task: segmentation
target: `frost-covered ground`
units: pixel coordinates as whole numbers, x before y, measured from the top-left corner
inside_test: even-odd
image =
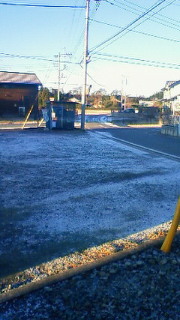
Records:
[[[1,169],[1,203],[0,212],[1,216],[0,233],[1,240],[0,255],[0,274],[3,276],[37,264],[46,261],[108,241],[118,239],[171,220],[180,191],[180,166],[178,162],[124,145],[92,131],[82,132],[78,129],[71,132],[48,132],[41,129],[21,131],[0,131]]]

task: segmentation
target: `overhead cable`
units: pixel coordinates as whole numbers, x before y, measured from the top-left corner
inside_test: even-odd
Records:
[[[91,52],[103,45],[109,42],[110,41],[111,41],[121,34],[122,32],[126,30],[131,26],[141,19],[150,12],[154,9],[161,4],[167,0],[161,0],[160,2],[152,7],[151,7],[145,12],[141,15],[126,26],[120,31],[114,34],[114,35],[100,43],[100,44],[91,49],[90,52]],[[105,1],[108,2],[107,0]]]
[[[0,52],[0,55],[10,58],[14,58],[29,59],[44,61],[54,62],[58,62],[57,61],[53,59],[49,59],[37,56],[29,56],[14,54],[4,53]],[[79,63],[68,61],[60,61],[63,63],[75,64],[79,64]]]
[[[155,67],[166,68],[176,69],[180,69],[180,64],[176,64],[167,62],[162,62],[153,60],[149,60],[138,58],[123,56],[119,56],[108,54],[104,54],[96,53],[94,57],[97,60],[104,60],[112,62],[118,62],[130,64],[134,64],[151,66]],[[99,55],[99,59],[98,57]]]
[[[180,40],[175,39],[171,38],[167,38],[162,36],[157,36],[157,35],[144,32],[130,29],[126,29],[129,31],[136,33],[142,34],[144,35],[153,37],[163,40],[175,42],[180,42]],[[90,20],[95,22],[98,23],[113,27],[121,29],[122,29],[124,28],[113,24],[111,24],[107,23],[103,21],[99,21],[94,19],[90,19]]]
[[[92,52],[98,48],[101,47],[106,44],[106,46],[99,50],[103,50],[106,47],[111,44],[115,41],[116,41],[118,36],[125,31],[128,30],[126,33],[130,32],[132,29],[130,30],[128,29],[141,19],[143,18],[159,6],[167,0],[161,0],[161,1],[157,3],[151,7],[145,12],[141,15],[126,26],[121,30],[109,38],[105,40],[98,45],[94,47],[89,51]],[[154,12],[153,15],[157,14],[159,11],[168,6],[177,0],[173,0],[172,2],[167,4],[165,7],[161,8],[158,12]],[[141,21],[138,25],[134,26],[133,29],[135,28],[150,18],[148,17],[145,21]]]
[[[103,87],[106,85],[99,84],[88,72],[87,74],[88,78],[89,78],[95,83],[99,86],[102,87],[103,85]],[[83,70],[83,68],[80,63],[80,66]]]
[[[34,4],[18,3],[12,3],[4,2],[0,2],[0,5],[15,6],[31,7],[35,7],[50,8],[67,8],[80,9],[84,9],[87,7],[83,6],[79,6],[65,5],[48,5]]]
[[[113,62],[123,63],[128,64],[132,64],[146,66],[156,67],[160,68],[173,69],[178,69],[179,71],[180,67],[167,66],[156,64],[145,63],[139,62],[130,61],[120,60],[114,59],[102,58],[98,58],[95,60],[103,60]]]
[[[131,60],[135,60],[143,62],[155,63],[165,65],[169,65],[173,66],[180,67],[180,64],[171,63],[167,62],[164,62],[152,60],[148,60],[140,58],[129,57],[125,56],[120,56],[109,54],[94,53],[95,55],[102,56],[117,58],[121,58]]]
[[[140,12],[142,13],[145,8],[146,10],[146,8],[133,3],[131,1],[121,0],[123,1],[112,0],[110,1],[114,1],[113,3],[108,0],[105,1],[109,3],[111,3],[110,4],[135,14],[136,13],[137,15],[139,11]],[[175,26],[179,25],[180,21],[175,19],[170,18],[165,15],[159,13],[155,19],[159,21],[160,20],[171,24]],[[135,7],[134,9],[132,6],[133,4]],[[121,1],[126,2],[126,4],[125,4]],[[169,22],[164,19],[170,20]],[[132,5],[128,5],[127,3],[131,4]],[[153,21],[156,21],[152,19],[150,19]],[[129,8],[131,9],[126,9]],[[139,8],[141,9],[138,9]],[[163,18],[160,18],[161,17]],[[174,22],[171,22],[172,21]]]

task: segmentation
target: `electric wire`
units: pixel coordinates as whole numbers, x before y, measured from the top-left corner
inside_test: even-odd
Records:
[[[29,59],[41,61],[54,62],[56,63],[57,61],[54,59],[50,59],[37,56],[28,56],[16,54],[4,53],[0,52],[0,55],[11,58]],[[74,62],[65,60],[60,62],[64,63],[75,64],[79,64],[78,62]]]
[[[180,25],[170,23],[169,25],[169,22],[163,19],[157,18],[155,17],[154,19],[150,17],[149,20],[150,20],[158,24],[168,27],[168,28],[180,31],[179,26]],[[115,5],[118,7],[124,10],[132,13],[137,15],[138,13],[128,9],[126,9],[122,7]],[[112,4],[110,5],[114,5],[114,4],[109,2],[109,0],[105,0],[106,2]],[[160,20],[162,21],[164,22],[160,22]],[[141,13],[143,12],[142,10]]]
[[[180,69],[180,65],[179,64],[167,63],[158,61],[141,59],[137,58],[127,57],[120,56],[106,55],[99,57],[101,58],[95,57],[96,60],[92,61],[94,62],[98,60],[103,60],[111,62],[116,62],[120,63],[131,64],[147,66],[162,68],[173,69]]]
[[[48,62],[55,62],[55,60],[54,59],[50,59],[39,57],[28,56],[14,55],[10,54],[0,53],[0,54],[10,58],[11,57],[12,59],[12,57],[16,58],[31,59],[37,60],[41,61],[40,60]],[[74,13],[75,12],[77,12],[77,10],[75,10],[77,7],[80,8],[85,8],[85,6],[76,6],[78,5],[72,7],[74,8]],[[62,61],[62,63],[77,64],[79,63],[68,61]],[[80,41],[78,41],[78,44],[76,46],[76,50],[77,50],[79,46],[79,42],[83,41],[82,40],[82,35]],[[44,6],[47,7],[62,7],[60,6]],[[45,78],[47,78],[47,74],[46,72]],[[1,2],[0,4],[2,4]],[[40,6],[42,6],[41,4]],[[81,10],[80,12],[82,12]],[[72,32],[72,29],[71,30]]]
[[[130,30],[128,29],[132,26],[137,22],[143,18],[149,13],[151,12],[167,0],[161,0],[161,1],[155,4],[151,7],[145,12],[137,18],[124,27],[123,29],[116,33],[114,35],[107,39],[102,42],[94,47],[90,50],[91,53],[98,48],[104,46],[104,47],[100,49],[100,51],[104,49],[106,47],[113,43],[113,42],[117,40],[117,36],[119,39],[119,35],[125,31],[128,30],[123,36],[130,32],[132,30],[146,21],[149,20],[150,17],[148,17],[144,20],[139,23],[139,24],[135,26]],[[173,0],[164,7],[159,10],[158,12],[162,10],[166,7],[170,5],[177,0]],[[157,14],[157,12],[154,12],[153,15]]]
[[[88,71],[87,74],[88,78],[90,78],[93,82],[101,87],[106,87],[106,86],[98,83],[89,73]],[[81,65],[80,66],[83,70],[83,67]]]
[[[69,38],[70,40],[69,39],[70,43],[72,38],[73,40],[74,33],[73,35],[74,30],[74,26],[73,28],[75,21],[75,17],[77,12],[78,11],[74,9],[73,12],[72,21],[71,22],[71,26],[69,30]]]
[[[94,51],[104,44],[111,40],[118,35],[116,34],[104,43],[104,42],[92,49],[91,52],[93,51],[93,56],[94,60],[96,58],[99,60],[105,60],[115,62],[119,62],[132,64],[145,65],[151,66],[155,67],[155,66],[163,68],[170,68],[179,69],[180,65],[171,63],[160,62],[158,61],[141,59],[129,57],[115,56],[106,54],[102,55],[97,52],[94,52]],[[136,26],[132,29],[127,28],[127,26],[125,27],[120,27],[102,22],[97,21],[91,18],[94,14],[92,10],[90,21],[94,21],[100,23],[106,24],[121,29],[121,30],[118,34],[122,32],[127,30],[127,31],[123,36],[130,31],[162,39],[163,40],[173,41],[176,42],[180,42],[179,40],[166,38],[167,37],[159,37],[155,35],[150,34],[139,31],[136,31],[132,30],[138,26]],[[5,57],[18,58],[40,60],[44,61],[55,62],[55,60],[51,59],[47,59],[42,57],[34,56],[25,56],[9,54],[4,53],[0,53],[0,55],[4,55]],[[76,9],[77,8],[85,8],[85,6],[62,6],[40,5],[32,5],[20,4],[21,5],[25,6],[34,7],[48,7],[53,8],[51,7],[59,8],[63,7]],[[154,9],[161,4],[167,0],[163,0],[163,1],[158,2],[158,4],[150,10],[149,8],[147,13],[144,12],[141,16],[137,18],[135,22],[131,22],[130,26],[132,25],[140,19],[147,15]],[[88,76],[92,81],[100,86],[102,86],[100,84],[93,79],[91,75],[88,74]],[[0,5],[20,5],[16,4],[0,2]],[[176,1],[175,0],[165,5],[168,6]],[[78,62],[65,62],[68,63],[75,64],[79,64]],[[78,49],[79,45],[79,40],[75,48]],[[147,20],[152,18],[148,17],[145,21],[141,22],[140,24],[145,22]],[[154,15],[157,14],[158,16],[158,13],[154,11]],[[158,12],[164,9],[165,8],[161,8]],[[80,42],[82,41],[82,34],[80,37],[81,41]],[[114,0],[113,0],[111,1],[118,2]],[[105,0],[107,1],[105,2],[111,2],[109,1]],[[74,9],[74,15],[76,10],[75,11]],[[80,11],[81,15],[82,11]],[[67,84],[67,80],[66,83],[64,84]],[[95,13],[96,15],[96,10]]]
[[[130,12],[133,13],[137,13],[136,14],[140,12],[143,13],[143,10],[146,10],[146,8],[133,3],[129,1],[124,0],[121,1],[113,0],[110,1],[115,1],[113,3],[108,0],[105,1],[115,6]],[[172,25],[177,26],[179,27],[180,21],[172,18],[170,18],[165,15],[159,13],[155,19],[159,21],[159,20],[164,21],[168,23],[171,23]],[[133,5],[138,8],[133,8],[132,6],[127,4],[128,3],[133,4]],[[132,9],[133,11],[129,10],[130,9],[125,9],[126,7]],[[170,20],[168,21],[164,20],[165,19]],[[124,3],[122,3],[122,1],[126,2]],[[117,3],[121,5],[119,5],[115,4]],[[163,17],[164,19],[163,19],[159,17]],[[134,12],[134,9],[135,10],[137,11]],[[172,22],[170,22],[170,21],[174,21]],[[139,8],[141,9],[136,9]],[[153,22],[153,19],[152,20]],[[177,23],[174,23],[175,22]]]
[[[140,25],[150,19],[150,17],[148,17],[142,22],[141,22],[131,29],[126,31],[120,38],[121,38],[131,31],[132,31]],[[161,8],[156,12],[152,13],[152,16],[156,15],[156,14],[172,4],[177,0],[174,0],[168,3],[163,7]],[[180,29],[176,29],[179,31],[180,31]]]
[[[79,33],[77,40],[74,46],[72,52],[72,56],[73,54],[74,59],[79,60],[80,58],[81,57],[77,57],[79,49],[83,46],[82,45],[84,37],[84,25],[82,25],[83,20],[82,15],[82,11],[79,11],[78,14],[76,21],[76,29],[75,27],[76,32],[74,32],[74,28],[72,29],[71,27],[71,39],[73,39],[75,38],[77,33]],[[73,73],[73,69],[70,73],[66,82],[70,79],[70,78]],[[84,3],[84,0],[81,0],[81,3]],[[74,11],[77,13],[77,10]],[[64,83],[66,84],[68,83]]]
[[[90,6],[90,11],[89,17],[90,15],[89,20],[89,24],[92,24],[90,23],[94,20],[93,19],[97,12],[100,6],[100,4],[101,0],[99,1],[95,0],[93,3],[97,2],[96,3],[94,7],[93,9],[92,7],[92,10]],[[83,54],[81,54],[80,60],[79,58],[80,64],[81,64],[83,60]],[[82,36],[81,40],[82,39],[84,35],[84,31],[83,31]]]
[[[64,5],[48,5],[34,4],[18,3],[14,3],[0,2],[0,5],[13,6],[31,7],[35,7],[48,8],[66,8],[81,9],[85,9],[85,6],[80,6]]]
[[[127,29],[129,31],[136,33],[141,34],[152,37],[157,38],[163,40],[174,42],[178,42],[176,43],[180,42],[180,40],[175,39],[171,38],[163,37],[164,36],[159,36],[157,35],[144,32],[135,30]],[[118,26],[113,24],[107,23],[103,21],[99,21],[94,19],[89,19],[97,23],[102,24],[113,27],[121,29],[123,29],[123,27],[122,26]]]
[[[73,10],[74,14],[73,15],[72,21],[73,19],[70,29],[70,39],[73,39],[75,38],[77,33],[79,34],[80,33],[79,30],[82,30],[82,11]],[[81,0],[82,5],[84,1],[85,0]],[[70,42],[72,40],[69,40],[69,41]]]
[[[130,57],[124,56],[120,56],[109,54],[105,54],[105,53],[103,54],[99,53],[95,53],[95,55],[99,56],[103,56],[117,58],[121,58],[129,60],[136,60],[142,62],[154,63],[169,66],[167,65],[178,67],[180,67],[180,64],[173,63],[169,62],[164,62],[152,60],[150,60],[139,58]]]
[[[55,62],[55,60],[51,59],[49,59],[37,56],[24,56],[26,55],[13,54],[0,52],[0,55],[2,55],[6,57],[15,58],[30,59],[36,60],[47,61]]]
[[[113,1],[118,3],[122,1],[126,3],[128,3],[136,7],[143,9],[143,10],[147,8],[144,7],[139,5],[132,2],[133,1],[123,0],[113,0]],[[173,18],[171,18],[167,16],[162,14],[158,14],[157,16],[159,17],[160,16],[164,17],[164,18],[178,23],[179,25],[180,21],[180,20],[177,20]]]
[[[100,43],[100,44],[94,47],[89,51],[92,52],[98,48],[99,47],[107,43],[115,38],[124,31],[128,29],[131,26],[141,19],[150,12],[154,9],[161,4],[167,0],[161,0],[160,3],[157,4],[152,7],[151,7],[145,12],[137,18],[124,27],[122,30],[114,34],[114,35]],[[107,0],[105,1],[108,2]]]
[[[169,69],[175,69],[179,70],[180,68],[178,67],[169,66],[165,66],[157,64],[156,66],[156,64],[144,63],[137,62],[131,61],[119,60],[115,59],[101,58],[97,58],[96,61],[99,60],[114,62],[116,62],[124,64],[131,64],[136,65],[147,66],[160,68]]]

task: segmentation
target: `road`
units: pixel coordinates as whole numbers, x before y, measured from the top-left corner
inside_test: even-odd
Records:
[[[87,118],[86,128],[91,130],[95,130],[101,133],[107,133],[111,135],[117,141],[130,143],[160,152],[175,156],[180,158],[180,138],[161,134],[161,127],[124,127],[112,126],[111,123],[103,123],[103,121],[106,121],[106,115],[101,115],[88,115]],[[4,130],[7,129],[21,129],[24,122],[18,122],[16,123],[0,123],[0,129]],[[33,122],[31,121],[26,124],[25,128],[37,128],[37,122]],[[74,126],[77,127],[77,122]]]
[[[100,126],[95,128],[94,130],[98,131],[100,133],[107,133],[112,135],[116,140],[117,141],[118,140],[122,142],[122,140],[126,141],[129,143],[135,144],[146,148],[151,149],[178,157],[180,157],[180,138],[161,134],[160,129],[161,131],[161,128],[147,127],[143,128],[135,127],[137,128],[131,127],[126,127],[122,128],[115,127],[111,127],[108,125],[104,126]]]

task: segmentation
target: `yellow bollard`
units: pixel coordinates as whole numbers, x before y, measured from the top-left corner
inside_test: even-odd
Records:
[[[180,221],[180,197],[179,197],[176,208],[173,220],[172,219],[172,224],[165,239],[161,248],[161,250],[167,253],[170,251],[172,242],[173,240],[178,227],[178,225]]]
[[[26,124],[26,122],[27,122],[34,107],[34,105],[32,105],[27,115],[23,124],[22,128],[23,130]]]

